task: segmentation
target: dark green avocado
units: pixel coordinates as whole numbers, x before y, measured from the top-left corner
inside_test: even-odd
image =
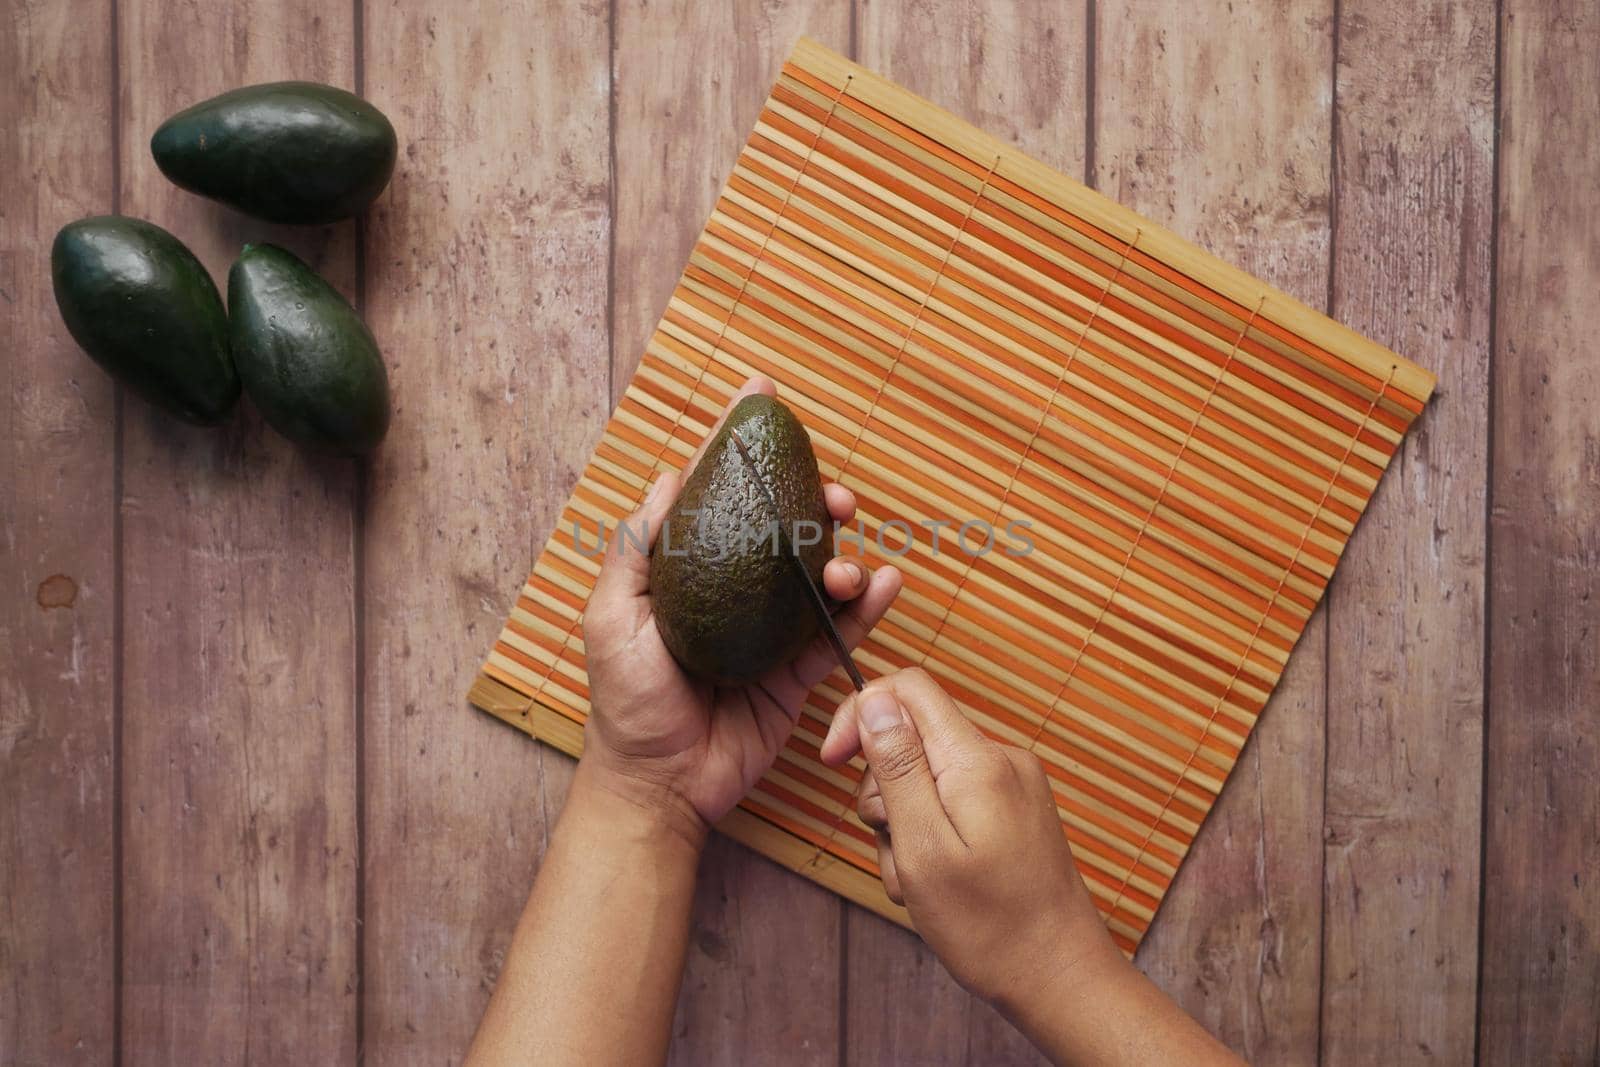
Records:
[[[322,84],[290,81],[257,85],[234,90],[194,105],[168,118],[152,136],[151,151],[160,170],[178,186],[268,221],[319,225],[360,214],[383,190],[391,177],[397,154],[396,132],[377,107],[348,92]]]
[[[745,397],[737,404],[685,482],[673,510],[652,548],[649,581],[656,625],[666,646],[690,674],[722,684],[742,684],[795,657],[818,632],[819,624],[803,583],[785,553],[785,544],[769,534],[778,519],[818,587],[833,549],[832,525],[824,500],[818,466],[806,429],[782,402],[760,394]],[[729,435],[737,430],[778,505],[778,515]]]
[[[55,300],[69,332],[86,353],[112,375],[148,401],[196,424],[209,425],[222,421],[237,401],[240,385],[229,350],[227,317],[218,291],[206,269],[177,238],[154,224],[129,217],[103,216],[72,221],[58,232],[50,254]]]
[[[247,245],[230,271],[228,289],[233,354],[244,389],[269,424],[290,440],[318,449],[350,454],[368,452],[382,440],[390,421],[388,378],[377,344],[362,319],[335,289],[296,256],[274,245]]]

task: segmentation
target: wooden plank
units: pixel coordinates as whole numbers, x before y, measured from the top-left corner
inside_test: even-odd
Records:
[[[1494,4],[1436,2],[1397,6],[1371,0],[1343,0],[1339,26],[1334,314],[1439,374],[1441,388],[1384,480],[1330,590],[1322,1061],[1339,1064],[1394,1056],[1460,1063],[1473,1059],[1478,927],[1482,731],[1484,500],[1487,470],[1489,311],[1493,166]],[[1416,78],[1426,78],[1429,92],[1415,93]]]
[[[875,0],[859,0],[857,61],[1053,168],[1082,180],[1086,150],[1084,106],[1087,12],[1082,0],[1064,4],[1022,0],[999,4],[963,3],[944,10],[926,6],[910,8]]]
[[[72,342],[54,306],[49,261],[50,242],[63,223],[114,208],[110,5],[39,5],[7,0],[0,14],[0,205],[0,316],[5,321],[7,403],[0,412],[0,521],[5,528],[6,588],[0,623],[5,665],[0,674],[0,915],[0,1059],[7,1063],[110,1063],[114,1055],[115,973],[115,907],[113,726],[115,674],[116,403],[114,385]]]
[[[457,1062],[478,1023],[529,887],[559,793],[540,768],[560,760],[467,708],[462,696],[599,433],[607,408],[606,250],[609,238],[607,25],[603,7],[496,0],[464,14],[414,5],[365,5],[366,94],[394,121],[403,145],[391,190],[372,212],[365,245],[368,320],[386,352],[396,406],[394,424],[369,476],[364,547],[366,664],[365,1048],[369,1061]]]
[[[1308,0],[1269,6],[1203,2],[1174,6],[1149,0],[1097,8],[1094,104],[1094,179],[1100,190],[1316,307],[1326,301],[1329,229],[1332,3]],[[1264,1062],[1305,1062],[1315,1058],[1318,1004],[1323,745],[1324,620],[1320,612],[1308,624],[1278,688],[1168,895],[1136,960],[1143,969],[1213,1032],[1249,1059]]]
[[[356,794],[353,590],[353,463],[308,457],[268,430],[248,407],[222,430],[193,429],[125,397],[123,582],[125,651],[123,831],[125,835],[124,1056],[201,1061],[327,1062],[352,1059],[356,1045]],[[347,294],[354,288],[352,226],[297,231],[267,227],[174,188],[156,169],[146,145],[159,121],[182,106],[240,84],[296,77],[350,86],[355,70],[350,10],[304,0],[270,6],[172,5],[152,0],[119,0],[122,208],[170,228],[222,279],[243,241],[269,238],[297,249]]]
[[[1085,4],[1020,2],[999,5],[963,4],[946,10],[861,1],[858,16],[858,61],[1067,174],[1083,175],[1085,146]],[[922,941],[858,907],[847,912],[847,1058],[852,1063],[1042,1063],[1032,1046],[988,1005],[972,997],[953,980]]]
[[[802,31],[841,49],[849,42],[850,5],[822,0],[724,7],[674,0],[664,3],[621,0],[614,8],[616,216],[613,294],[612,402],[620,399],[694,244],[787,53]],[[718,834],[702,863],[687,972],[674,1029],[672,1062],[681,1064],[834,1063],[837,1058],[840,900]]]
[[[1593,136],[1600,99],[1600,70],[1593,61],[1600,17],[1592,3],[1507,1],[1502,14],[1498,250],[1490,527],[1490,660],[1488,668],[1485,871],[1479,1036],[1483,1063],[1591,1063],[1600,1058],[1600,788],[1600,750],[1595,731],[1600,662],[1595,653],[1600,626],[1600,376],[1594,357],[1593,308],[1600,281],[1592,191],[1600,184],[1600,146]]]

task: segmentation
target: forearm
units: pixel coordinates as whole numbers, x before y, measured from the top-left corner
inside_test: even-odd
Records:
[[[1241,1062],[1181,1009],[1113,948],[1089,953],[1011,1001],[997,1007],[1057,1065],[1117,1064],[1122,1065],[1233,1065]]]
[[[611,787],[602,774],[581,763],[512,943],[502,974],[469,1056],[470,1064],[637,1064],[663,1061],[685,956],[696,866],[704,837],[704,829]]]

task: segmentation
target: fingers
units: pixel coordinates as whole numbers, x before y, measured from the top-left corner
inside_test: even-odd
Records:
[[[905,902],[892,847],[887,814],[882,795],[870,767],[858,786],[857,812],[863,824],[875,832],[880,874],[886,893],[894,902],[903,906]]]
[[[757,375],[749,379],[734,393],[683,469],[685,476],[696,467],[710,441],[714,438],[737,403],[746,396],[755,394],[776,395],[776,385],[765,376]]]
[[[836,557],[827,563],[823,576],[823,583],[826,593],[836,601],[843,602],[854,599],[866,590],[868,582],[868,576],[865,568],[859,560],[848,557]]]
[[[907,711],[891,686],[876,684],[854,698],[861,731],[862,746],[883,800],[884,811],[898,848],[897,860],[902,867],[908,856],[929,856],[959,845],[960,840],[943,807],[921,738]]]
[[[859,729],[855,719],[855,707],[853,702],[846,701],[837,708],[819,750],[820,758],[824,764],[833,767],[841,766],[854,757],[861,749]]]
[[[961,711],[959,707],[930,674],[920,668],[908,668],[891,675],[888,680],[908,712],[925,746],[930,763],[936,776],[957,764],[970,760],[977,751],[995,747]]]
[[[586,613],[603,611],[606,605],[642,595],[648,590],[649,553],[677,497],[680,481],[678,474],[664,472],[657,476],[639,509],[611,531],[604,559]]]
[[[855,495],[849,489],[838,483],[828,483],[823,487],[824,499],[830,517],[840,523],[846,523],[854,516],[856,505]]]
[[[970,757],[974,750],[992,745],[962,713],[954,702],[928,673],[920,668],[909,668],[884,677],[881,681],[893,687],[910,713],[927,749],[928,757],[936,775],[943,773],[947,768]],[[820,750],[823,761],[831,766],[840,766],[861,750],[860,732],[854,707],[843,704],[835,715]]]
[[[893,851],[890,834],[886,831],[880,831],[875,835],[878,851],[880,874],[887,896],[896,904],[905,906],[905,899]]]
[[[866,581],[866,587],[847,607],[834,616],[834,624],[847,648],[856,648],[892,605],[903,584],[902,574],[892,566],[883,566],[870,574]],[[798,689],[797,700],[839,666],[826,634],[818,634],[808,647],[786,670],[788,686]],[[829,580],[825,571],[825,583]]]
[[[888,825],[887,814],[876,779],[869,766],[858,787],[857,812],[863,824],[874,830],[886,830]]]
[[[858,558],[838,556],[828,562],[824,572],[823,588],[833,600],[840,603],[853,599],[865,590],[868,576],[864,562]],[[830,518],[837,523],[848,523],[855,513],[856,501],[853,493],[842,485],[831,483],[824,486],[824,498]]]
[[[815,685],[840,666],[826,634],[818,633],[804,651],[792,661],[779,665],[761,679],[760,684],[789,710],[791,719],[798,717],[806,696]],[[855,648],[881,619],[899,593],[903,579],[896,568],[885,567],[866,575],[864,591],[833,617],[833,622],[847,648]],[[831,588],[838,578],[825,572],[825,581]],[[853,749],[834,764],[845,762],[855,753]],[[833,560],[830,567],[842,561]]]

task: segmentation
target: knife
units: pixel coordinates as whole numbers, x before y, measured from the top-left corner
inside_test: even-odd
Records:
[[[859,692],[865,688],[865,680],[854,663],[842,638],[834,624],[821,591],[810,575],[784,527],[782,511],[766,480],[737,431],[730,428],[729,434],[737,450],[744,460],[777,519],[778,536],[781,540],[781,547],[791,561],[808,593],[814,611],[838,661],[848,674],[855,689]]]

